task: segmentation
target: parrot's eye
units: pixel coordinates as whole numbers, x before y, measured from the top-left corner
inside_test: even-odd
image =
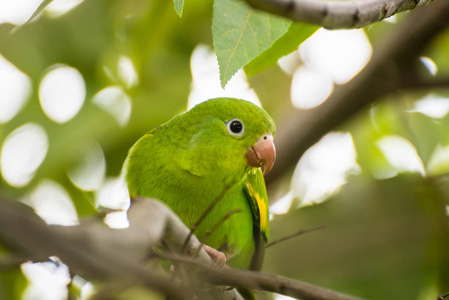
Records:
[[[234,136],[239,137],[243,136],[244,131],[244,127],[242,122],[240,120],[236,119],[232,119],[226,123],[227,125],[227,130],[230,135]]]

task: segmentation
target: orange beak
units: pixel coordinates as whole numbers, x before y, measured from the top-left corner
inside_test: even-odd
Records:
[[[263,175],[266,175],[272,168],[274,164],[276,156],[276,152],[275,147],[273,141],[273,136],[267,133],[261,136],[252,146],[248,148],[245,155],[248,165],[254,167],[263,167]]]

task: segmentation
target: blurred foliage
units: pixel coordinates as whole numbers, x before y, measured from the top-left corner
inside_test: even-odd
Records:
[[[429,288],[440,289],[448,289],[449,277],[448,229],[445,208],[448,197],[439,191],[441,185],[447,185],[447,180],[423,180],[419,175],[402,175],[395,178],[382,181],[374,181],[363,176],[353,177],[340,193],[325,203],[293,211],[286,215],[276,217],[272,222],[272,238],[276,239],[299,228],[308,228],[327,223],[327,229],[310,233],[267,249],[265,266],[267,271],[297,278],[320,285],[339,290],[368,299],[436,299],[435,290],[428,294],[424,294]]]
[[[191,80],[189,60],[194,47],[200,43],[212,45],[212,0],[173,1],[179,6],[175,12],[172,1],[131,0],[127,1],[87,0],[73,10],[58,18],[52,18],[44,13],[41,17],[16,29],[10,24],[0,24],[0,54],[31,78],[33,91],[28,103],[11,122],[0,125],[0,142],[16,128],[28,122],[38,123],[46,129],[50,143],[49,152],[31,183],[23,188],[13,188],[2,179],[0,189],[2,194],[18,198],[33,190],[42,178],[49,178],[58,182],[69,192],[80,217],[95,213],[93,191],[82,191],[72,184],[67,175],[67,169],[76,164],[83,149],[95,142],[100,144],[105,154],[108,176],[118,176],[128,150],[137,139],[148,131],[186,109]],[[449,146],[449,117],[434,119],[421,114],[408,112],[415,102],[432,90],[415,89],[389,95],[338,129],[352,132],[362,173],[352,177],[339,193],[324,203],[292,211],[286,215],[275,217],[272,223],[272,240],[298,230],[326,224],[328,229],[311,233],[266,250],[265,271],[287,276],[369,299],[436,299],[437,294],[449,291],[448,221],[445,208],[449,203],[448,176],[425,177],[415,174],[401,174],[393,179],[377,180],[372,174],[389,164],[375,143],[382,137],[389,134],[401,135],[411,141],[426,166],[437,145]],[[280,125],[292,109],[290,101],[290,77],[281,72],[277,66],[267,67],[266,62],[274,63],[278,57],[293,49],[317,29],[313,26],[294,24],[281,29],[288,34],[297,34],[294,41],[284,38],[248,67],[251,74],[265,70],[248,78],[265,108]],[[65,64],[79,69],[86,83],[87,97],[81,111],[67,123],[57,124],[47,118],[39,105],[38,92],[40,81],[47,70],[54,64]],[[132,100],[132,115],[129,123],[123,128],[106,112],[91,102],[93,95],[109,85],[120,85]],[[438,76],[449,75],[449,30],[438,37],[424,54],[434,60],[439,69]],[[26,284],[19,267],[0,272],[1,299],[16,299]],[[117,61],[122,54],[133,60],[139,80],[139,85],[127,87],[117,78]],[[374,46],[381,42],[383,37],[397,25],[384,22],[369,26],[366,31]],[[433,91],[447,97],[447,89]],[[422,75],[432,79],[423,68]],[[133,290],[133,299],[138,299],[137,292]]]
[[[0,274],[0,283],[1,299],[21,299],[23,292],[27,286],[27,280],[21,271],[20,267],[11,267],[1,271]]]

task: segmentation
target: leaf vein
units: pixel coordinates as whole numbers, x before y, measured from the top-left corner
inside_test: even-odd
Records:
[[[248,27],[250,28],[252,35],[254,39],[255,44],[257,51],[256,50],[257,54],[260,50],[259,49],[259,44],[255,33],[253,29],[253,28],[250,23],[248,23]]]
[[[270,19],[267,13],[265,15],[267,23],[268,31],[268,40],[270,44],[271,42],[271,26]]]
[[[244,4],[243,0],[242,2],[239,2],[235,4],[220,15],[220,17],[216,20],[219,21],[221,20],[221,18],[225,17],[228,13],[235,9],[235,8]]]
[[[227,35],[235,31],[237,31],[240,29],[236,28],[235,29],[229,30],[220,35],[216,40],[216,44],[217,43]],[[230,47],[229,49],[231,49]]]
[[[233,58],[235,51],[237,48],[240,42],[242,37],[245,30],[246,25],[248,24],[249,18],[252,12],[252,9],[249,9],[248,13],[244,22],[239,36],[237,40],[230,56],[227,62],[224,74],[224,78],[227,78],[227,74],[229,67],[230,63]]]

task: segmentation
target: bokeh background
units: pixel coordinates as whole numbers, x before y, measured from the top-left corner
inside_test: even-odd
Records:
[[[49,224],[75,225],[81,219],[95,214],[101,206],[125,210],[129,204],[120,173],[127,151],[138,138],[153,128],[201,101],[218,96],[238,97],[260,104],[274,117],[280,131],[293,110],[307,110],[325,101],[335,87],[351,80],[370,60],[374,45],[378,44],[410,14],[404,13],[358,30],[318,30],[293,53],[281,59],[275,66],[250,76],[239,70],[223,90],[220,85],[217,62],[212,47],[212,1],[188,0],[181,19],[176,15],[171,1],[130,0],[126,1],[87,0],[54,1],[39,15],[27,22],[41,2],[2,0],[0,4],[0,194],[27,203]],[[268,186],[271,205],[271,241],[304,229],[325,225],[325,228],[267,248],[264,270],[368,299],[434,299],[449,290],[449,229],[448,225],[449,175],[449,92],[447,82],[449,74],[449,30],[444,30],[429,46],[416,63],[421,76],[439,84],[396,91],[377,101],[325,136],[302,156],[301,161],[291,161],[291,169]],[[34,264],[30,262],[16,267],[0,268],[0,299],[68,299],[87,299],[96,287],[79,277],[71,280],[66,266],[53,257],[53,262]],[[104,220],[112,227],[126,227],[126,213],[117,211]]]

